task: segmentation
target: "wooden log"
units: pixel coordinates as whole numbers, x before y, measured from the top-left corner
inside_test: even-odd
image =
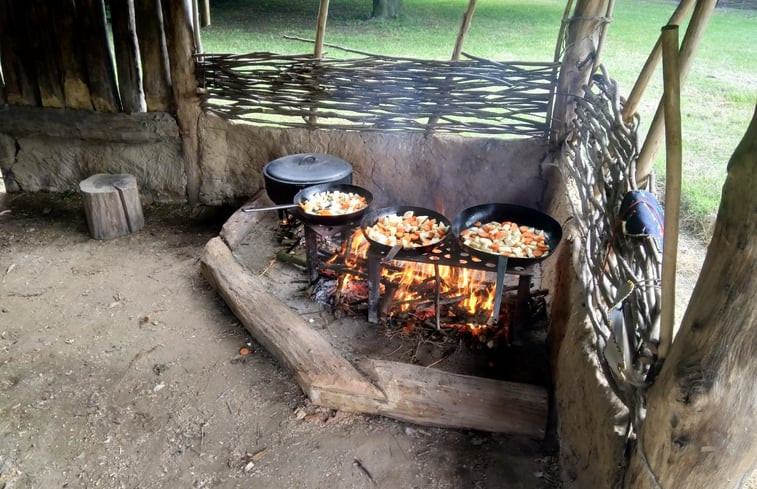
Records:
[[[160,2],[156,0],[135,0],[135,19],[143,76],[143,87],[147,111],[168,112],[173,112],[173,104],[170,83],[170,75],[168,65],[168,58],[165,37],[163,31],[163,17]]]
[[[166,2],[162,2],[165,33],[166,37],[173,95],[177,119],[182,139],[182,153],[187,181],[187,199],[190,204],[199,202],[200,176],[198,122],[202,111],[197,91],[198,87],[195,72],[193,33],[190,14],[185,1]]]
[[[134,176],[126,174],[96,174],[80,182],[79,187],[82,195],[85,213],[90,233],[94,239],[110,239],[138,231],[144,226],[144,219],[136,180]]]
[[[24,9],[22,1],[0,1],[0,60],[4,77],[6,98],[9,105],[34,106],[39,106],[39,90],[36,84],[36,77],[32,61],[33,57],[29,48],[30,41],[24,27],[23,17]]]
[[[105,112],[120,112],[121,108],[116,87],[116,80],[107,35],[107,27],[103,0],[77,0],[76,5],[77,18],[79,27],[79,37],[86,46],[84,50],[88,84],[92,100],[92,104],[95,110]]]
[[[757,211],[757,113],[757,106],[746,133],[730,159],[715,228],[699,278],[693,292],[679,332],[647,398],[647,413],[638,440],[650,466],[646,467],[637,448],[624,481],[626,489],[669,488],[741,488],[739,481],[751,472],[757,459],[757,440],[754,423],[757,406],[757,390],[754,386],[757,375],[757,295]]]
[[[329,343],[298,315],[279,300],[268,293],[267,288],[258,277],[251,274],[235,259],[230,250],[220,238],[216,237],[209,241],[205,248],[201,262],[204,276],[216,289],[246,328],[267,350],[292,371],[299,386],[316,403],[320,403],[320,392],[333,392],[377,401],[383,399],[383,395],[348,362],[336,353]]]
[[[230,250],[218,236],[207,244],[201,260],[203,274],[223,298],[248,331],[281,362],[291,370],[299,386],[316,405],[348,411],[382,415],[419,424],[522,434],[537,437],[543,436],[546,424],[547,394],[543,388],[449,373],[433,369],[392,362],[368,360],[361,364],[368,377],[361,374],[297,314],[270,293],[261,279],[252,275],[235,258]]]
[[[128,113],[143,112],[146,108],[142,86],[142,77],[138,66],[139,50],[136,34],[134,4],[134,0],[109,0],[113,36],[113,40],[118,80],[118,88],[123,110]]]
[[[89,140],[132,144],[157,143],[172,139],[178,138],[179,134],[175,120],[170,114],[162,113],[113,114],[88,111],[72,111],[31,107],[13,107],[0,111],[0,132],[17,136],[34,136],[42,134],[48,137]]]
[[[59,2],[50,2],[51,7],[56,9],[55,19],[58,45],[58,54],[61,64],[61,73],[65,106],[70,109],[93,110],[91,94],[86,81],[87,77],[85,65],[83,44],[79,35],[79,27],[74,0],[66,0]]]
[[[219,235],[231,250],[235,250],[250,232],[252,228],[266,216],[266,212],[244,212],[240,208],[225,222]],[[242,207],[263,207],[273,205],[266,192],[262,189],[250,200]]]

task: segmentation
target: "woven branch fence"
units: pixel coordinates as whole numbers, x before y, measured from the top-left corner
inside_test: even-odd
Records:
[[[635,164],[638,153],[637,134],[638,116],[628,124],[624,123],[617,85],[607,74],[603,66],[600,73],[594,76],[583,97],[576,100],[576,118],[573,125],[573,136],[565,148],[563,171],[566,179],[574,216],[573,225],[580,238],[577,269],[585,289],[588,315],[596,333],[600,364],[612,389],[631,412],[629,431],[637,431],[642,420],[643,398],[656,356],[656,348],[659,339],[661,256],[652,238],[627,236],[623,233],[620,214],[621,202],[628,191],[635,190]]]
[[[458,61],[440,61],[378,56],[368,56],[352,59],[316,59],[309,55],[287,55],[260,52],[247,54],[202,54],[197,57],[197,76],[204,95],[204,108],[225,117],[278,126],[370,131],[433,131],[455,133],[502,134],[545,137],[549,131],[547,117],[556,82],[557,63],[524,62],[502,63],[477,58]]]

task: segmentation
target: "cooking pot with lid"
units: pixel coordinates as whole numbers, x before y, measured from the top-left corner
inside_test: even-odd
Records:
[[[351,184],[353,171],[350,163],[336,156],[316,153],[303,153],[285,156],[271,161],[264,166],[263,171],[266,191],[270,199],[277,204],[287,204],[292,203],[296,194],[303,189],[315,185],[328,183],[337,184]]]

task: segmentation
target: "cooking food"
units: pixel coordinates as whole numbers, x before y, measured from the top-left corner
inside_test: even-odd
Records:
[[[367,199],[363,196],[352,192],[330,191],[323,191],[314,194],[300,204],[304,212],[314,215],[325,216],[334,216],[352,214],[366,208],[368,205]]]
[[[420,215],[416,216],[414,211],[408,211],[400,215],[387,215],[380,217],[375,224],[366,228],[367,237],[374,241],[391,247],[401,244],[403,248],[415,248],[432,245],[443,240],[448,231],[448,225],[428,216]]]
[[[483,224],[478,220],[474,225],[464,230],[460,234],[464,244],[472,248],[488,253],[518,258],[539,258],[547,255],[550,251],[544,231],[533,227],[525,226],[508,221],[501,222],[493,221]]]

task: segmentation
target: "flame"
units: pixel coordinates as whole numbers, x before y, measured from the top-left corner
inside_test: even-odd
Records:
[[[434,264],[420,263],[398,260],[392,260],[388,265],[382,267],[382,282],[392,284],[394,308],[390,315],[409,311],[423,302],[424,310],[428,308],[433,311],[433,303],[438,279],[439,294],[446,303],[454,303],[454,298],[459,298],[458,305],[470,318],[490,316],[495,300],[495,274],[480,270],[442,265],[437,266],[435,271]],[[345,244],[341,252],[346,267],[355,270],[365,265],[370,244],[364,236],[361,230],[357,230]],[[340,293],[350,286],[351,281],[361,280],[360,274],[347,274],[341,282]],[[468,327],[474,334],[485,325],[465,321],[464,326]],[[327,261],[331,264],[335,263],[339,255]]]

